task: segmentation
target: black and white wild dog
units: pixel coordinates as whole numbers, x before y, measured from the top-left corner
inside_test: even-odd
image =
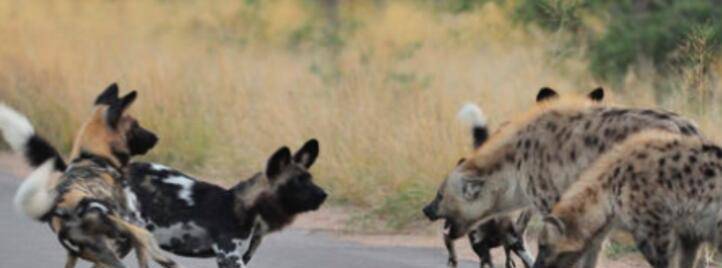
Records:
[[[141,127],[135,119],[126,113],[136,97],[136,92],[132,92],[121,98],[118,97],[118,87],[112,83],[96,100],[91,118],[84,123],[76,137],[70,157],[71,163],[66,166],[53,147],[34,133],[33,127],[25,117],[4,105],[0,105],[0,127],[6,140],[13,149],[23,151],[32,165],[41,165],[19,187],[14,200],[17,208],[31,218],[48,223],[67,252],[66,268],[74,267],[78,258],[92,262],[97,267],[125,267],[119,259],[128,254],[131,248],[135,248],[140,267],[148,267],[148,255],[164,267],[177,267],[175,262],[163,255],[154,238],[148,231],[131,223],[132,212],[128,209],[124,191],[125,169],[131,157],[144,154],[156,145],[157,138],[153,133]],[[58,178],[53,174],[53,170],[62,171]]]
[[[245,267],[260,244],[264,235],[278,230],[291,223],[298,214],[318,209],[328,194],[314,183],[312,175],[308,170],[314,163],[319,153],[319,143],[314,139],[310,139],[294,155],[285,145],[272,155],[267,163],[266,169],[228,189],[198,180],[179,171],[159,164],[135,162],[128,164],[124,192],[135,223],[151,231],[163,249],[179,255],[191,257],[215,257],[219,267]],[[50,158],[55,159],[56,170],[62,170],[64,165],[63,159],[52,146],[35,133],[17,138],[13,150],[23,153],[30,165],[35,166]],[[1,122],[4,133],[11,133],[19,128]],[[21,117],[27,122],[22,115],[15,113],[17,117]]]
[[[649,129],[657,129],[692,136],[701,136],[695,123],[674,113],[658,110],[618,107],[571,96],[559,96],[549,88],[539,91],[540,101],[535,106],[494,133],[472,156],[455,168],[441,185],[436,199],[429,204],[428,214],[436,218],[444,218],[450,220],[452,237],[462,236],[478,223],[521,209],[531,207],[543,215],[547,215],[569,185],[578,179],[580,173],[611,147],[632,134]],[[595,253],[584,257],[586,265],[595,265],[598,251],[588,251]]]

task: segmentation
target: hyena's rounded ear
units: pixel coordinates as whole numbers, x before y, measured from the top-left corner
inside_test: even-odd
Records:
[[[315,139],[309,139],[302,147],[302,148],[297,151],[293,157],[293,161],[309,169],[313,164],[318,156],[319,152],[319,142]]]
[[[117,85],[117,83],[113,83],[110,85],[96,98],[95,105],[111,105],[116,102],[118,101],[118,93],[119,89]]]
[[[539,90],[539,91],[536,98],[536,102],[539,102],[551,99],[557,97],[558,97],[558,93],[556,91],[551,88],[547,87],[544,87]]]
[[[555,227],[558,231],[560,234],[564,234],[566,231],[566,227],[563,221],[557,217],[553,215],[549,215],[545,217],[544,217],[543,221],[544,223],[548,223]]]
[[[589,99],[593,101],[598,102],[602,101],[604,98],[604,90],[602,87],[598,87],[592,91],[587,95]]]
[[[132,91],[121,99],[111,104],[109,108],[106,113],[106,121],[111,127],[115,128],[119,122],[122,116],[125,111],[135,100],[137,96],[137,91]]]
[[[462,164],[462,163],[466,161],[466,158],[462,157],[463,158],[460,158],[457,162],[456,166],[458,166]]]
[[[288,147],[285,146],[278,149],[269,159],[267,163],[265,173],[268,178],[272,180],[282,173],[287,166],[291,164],[291,152]]]

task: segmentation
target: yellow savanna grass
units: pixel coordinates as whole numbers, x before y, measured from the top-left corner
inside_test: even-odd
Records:
[[[107,84],[117,81],[123,92],[136,88],[140,94],[133,114],[162,138],[157,148],[146,158],[229,183],[245,178],[262,169],[268,156],[279,146],[288,145],[294,150],[311,137],[319,138],[322,153],[313,170],[319,183],[331,191],[333,200],[377,211],[399,221],[398,227],[420,216],[419,207],[432,197],[436,187],[458,158],[469,153],[471,140],[467,127],[456,122],[455,113],[464,102],[472,101],[482,105],[493,126],[530,106],[540,86],[553,86],[563,92],[585,92],[598,85],[584,69],[583,62],[569,60],[562,63],[544,53],[559,43],[533,30],[526,31],[512,24],[504,7],[491,4],[464,14],[440,13],[414,1],[389,1],[380,6],[373,1],[342,1],[338,11],[342,21],[337,36],[324,36],[317,20],[323,16],[307,1],[278,0],[274,1],[145,1],[0,1],[0,98],[29,116],[42,134],[66,150],[81,120],[88,116],[93,99]],[[654,107],[652,78],[628,78],[627,88],[636,88],[615,96],[618,102]],[[716,137],[722,119],[705,113],[693,113],[706,131]],[[688,102],[681,101],[663,104],[685,115]],[[322,38],[337,38],[340,44],[327,45]],[[339,53],[327,53],[334,46],[340,46]]]

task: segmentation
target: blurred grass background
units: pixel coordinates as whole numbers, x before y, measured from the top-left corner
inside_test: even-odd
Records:
[[[321,140],[321,155],[313,170],[317,181],[331,192],[333,203],[361,208],[362,217],[381,217],[389,229],[400,229],[422,223],[420,208],[433,197],[437,186],[459,157],[470,153],[469,129],[456,121],[455,114],[463,102],[474,101],[482,106],[494,127],[532,104],[538,88],[548,85],[566,93],[584,93],[602,84],[615,102],[630,105],[667,108],[696,119],[710,137],[720,137],[720,65],[716,51],[717,37],[709,27],[683,33],[670,51],[683,56],[683,61],[654,61],[638,51],[648,51],[634,40],[627,44],[638,52],[613,52],[594,58],[595,36],[604,36],[609,19],[566,4],[586,1],[544,1],[552,4],[537,9],[527,1],[347,1],[337,0],[201,1],[14,1],[0,1],[0,98],[30,116],[39,131],[67,152],[79,123],[87,117],[94,97],[111,82],[118,81],[124,93],[135,88],[141,95],[133,111],[143,124],[158,133],[162,142],[146,159],[231,183],[262,169],[268,156],[283,144],[295,149],[312,136]],[[596,59],[624,54],[626,65],[606,73],[593,66]],[[568,18],[550,26],[547,15]],[[613,36],[601,41],[604,48],[616,45]],[[621,64],[614,62],[601,64],[605,68]]]

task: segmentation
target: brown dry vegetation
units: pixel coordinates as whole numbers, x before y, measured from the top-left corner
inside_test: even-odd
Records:
[[[94,96],[110,82],[118,81],[123,90],[139,89],[140,100],[134,110],[143,123],[158,133],[162,140],[148,159],[227,181],[235,181],[261,169],[270,153],[283,144],[296,148],[309,138],[319,138],[323,150],[314,170],[317,180],[332,193],[333,202],[361,207],[362,215],[382,216],[391,228],[423,224],[418,208],[432,197],[437,185],[459,157],[469,152],[470,140],[467,128],[455,120],[456,111],[465,101],[480,103],[495,126],[532,104],[536,91],[545,84],[567,92],[585,92],[601,84],[590,76],[579,56],[560,60],[547,52],[560,50],[558,36],[547,36],[538,31],[515,26],[506,16],[505,7],[489,4],[472,12],[457,14],[440,13],[410,1],[390,1],[380,6],[368,1],[350,1],[340,6],[340,16],[351,22],[341,26],[349,30],[329,41],[318,30],[318,14],[304,1],[278,0],[260,4],[219,1],[0,1],[0,99],[28,114],[40,131],[66,150],[81,120],[87,116]],[[616,102],[641,106],[663,106],[696,119],[709,136],[720,137],[720,107],[691,97],[696,92],[684,88],[659,101],[654,97],[654,75],[640,65],[641,75],[630,75],[612,97]],[[711,92],[720,91],[719,82],[711,81]]]

